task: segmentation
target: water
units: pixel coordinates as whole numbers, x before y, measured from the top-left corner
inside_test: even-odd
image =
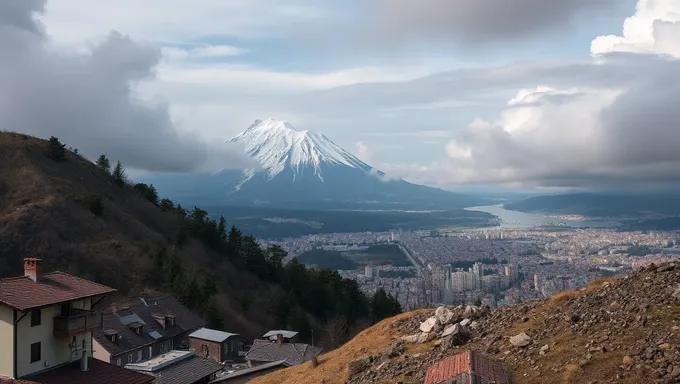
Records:
[[[610,221],[582,221],[562,220],[552,217],[548,217],[541,214],[520,212],[507,210],[503,208],[502,204],[497,205],[481,206],[464,208],[467,210],[485,212],[497,216],[500,220],[500,225],[494,227],[480,228],[480,230],[500,229],[526,229],[542,225],[557,225],[575,228],[612,228],[620,226],[621,223]]]

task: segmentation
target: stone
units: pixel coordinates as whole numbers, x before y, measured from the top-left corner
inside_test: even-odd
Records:
[[[659,349],[665,350],[669,350],[671,349],[671,345],[668,343],[663,343],[658,345]]]
[[[540,351],[544,353],[548,352],[550,348],[548,344],[543,345],[540,349]]]
[[[623,357],[622,361],[623,365],[630,366],[631,366],[635,363],[634,362],[633,358],[627,355]]]
[[[466,306],[464,311],[463,312],[463,316],[470,316],[476,314],[480,311],[480,308],[476,306],[472,305],[467,305],[469,306]]]
[[[442,340],[441,347],[442,350],[446,350],[452,347],[456,346],[460,346],[465,344],[471,339],[471,334],[469,330],[465,327],[459,324],[455,324],[451,333]]]
[[[525,333],[520,333],[520,334],[513,336],[510,338],[510,342],[513,346],[518,347],[525,347],[531,343],[532,338]]]
[[[401,339],[401,340],[407,343],[415,343],[417,342],[420,335],[421,334],[416,334],[412,335],[403,336]]]
[[[435,334],[434,332],[426,333],[428,332],[424,332],[419,335],[417,342],[421,344],[425,343],[435,338]]]
[[[679,299],[680,297],[680,283],[675,289],[673,293],[672,292],[672,297],[676,299]]]
[[[459,323],[459,324],[463,326],[468,326],[471,322],[471,320],[467,318],[463,320]]]
[[[438,323],[437,317],[433,316],[421,323],[419,328],[421,332],[427,333],[431,332],[437,327]]]
[[[348,366],[349,377],[351,378],[366,370],[370,365],[370,360],[369,358],[365,358],[363,359],[355,360],[350,362]]]
[[[445,328],[441,336],[443,338],[452,334],[457,324],[452,324],[454,325],[450,325]]]
[[[454,313],[444,306],[439,306],[435,311],[435,316],[438,321],[440,325],[445,325],[449,324],[452,320],[454,316]]]
[[[385,351],[385,356],[386,354],[388,358],[392,358],[400,356],[404,351],[404,346],[402,342],[395,342],[390,345]]]
[[[473,329],[473,330],[478,328],[479,327],[479,323],[477,321],[473,321],[469,326],[469,328]]]
[[[674,366],[671,371],[670,376],[673,378],[680,378],[680,366]]]

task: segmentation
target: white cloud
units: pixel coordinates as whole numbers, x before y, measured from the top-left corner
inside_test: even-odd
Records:
[[[163,47],[161,51],[165,59],[170,60],[182,60],[209,59],[222,58],[241,55],[248,51],[244,49],[227,45],[209,45],[193,45],[186,48],[172,46],[174,47]]]

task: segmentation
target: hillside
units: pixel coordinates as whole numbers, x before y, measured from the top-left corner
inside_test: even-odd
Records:
[[[15,133],[0,132],[0,276],[22,274],[23,257],[43,258],[42,269],[68,272],[118,289],[122,299],[149,290],[161,290],[171,293],[214,326],[242,334],[246,339],[261,335],[262,330],[289,327],[300,330],[301,338],[314,329],[318,335],[324,335],[324,325],[333,317],[347,322],[346,336],[385,316],[370,309],[370,300],[359,292],[357,284],[329,271],[312,271],[297,263],[281,264],[286,252],[275,246],[261,248],[254,239],[233,228],[229,231],[225,219],[217,221],[208,218],[206,212],[199,209],[186,210],[167,199],[160,200],[152,187],[117,182],[111,174],[70,150],[61,150],[65,157],[58,162],[47,156],[47,141]]]
[[[504,204],[504,209],[526,212],[538,212],[550,214],[572,214],[593,217],[608,217],[656,215],[673,215],[680,214],[680,198],[676,195],[659,195],[643,194],[637,195],[577,193],[573,194],[538,196],[519,201]]]
[[[676,383],[680,381],[680,264],[671,263],[658,266],[652,265],[622,278],[595,281],[582,290],[563,292],[549,299],[488,311],[471,307],[450,308],[452,316],[447,324],[464,321],[470,340],[465,342],[464,332],[454,333],[454,337],[441,339],[443,326],[437,325],[423,344],[409,339],[408,335],[420,336],[419,325],[434,314],[435,310],[422,310],[387,319],[364,331],[338,350],[322,355],[316,368],[309,363],[275,372],[253,382],[259,384],[344,383],[423,383],[427,366],[440,359],[471,348],[489,357],[502,360],[516,382],[524,384],[561,383]],[[523,332],[530,337],[526,346],[514,345],[509,339]],[[350,362],[354,372],[349,376]],[[440,315],[447,311],[439,309]]]

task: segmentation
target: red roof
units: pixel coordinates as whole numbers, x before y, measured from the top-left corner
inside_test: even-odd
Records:
[[[511,377],[500,361],[487,358],[476,352],[472,351],[467,351],[462,353],[443,359],[429,367],[426,374],[425,384],[439,384],[444,382],[461,383],[488,383],[493,382],[497,384],[511,384]],[[460,378],[460,380],[451,380],[456,378]]]
[[[24,311],[29,309],[96,296],[113,292],[116,290],[102,285],[61,272],[53,272],[40,275],[40,279],[36,282],[27,277],[17,277],[0,279],[0,302],[11,307]]]
[[[156,377],[130,370],[98,360],[91,358],[89,360],[89,370],[85,372],[80,370],[80,364],[77,362],[28,378],[32,381],[42,384],[146,384],[150,384]]]

